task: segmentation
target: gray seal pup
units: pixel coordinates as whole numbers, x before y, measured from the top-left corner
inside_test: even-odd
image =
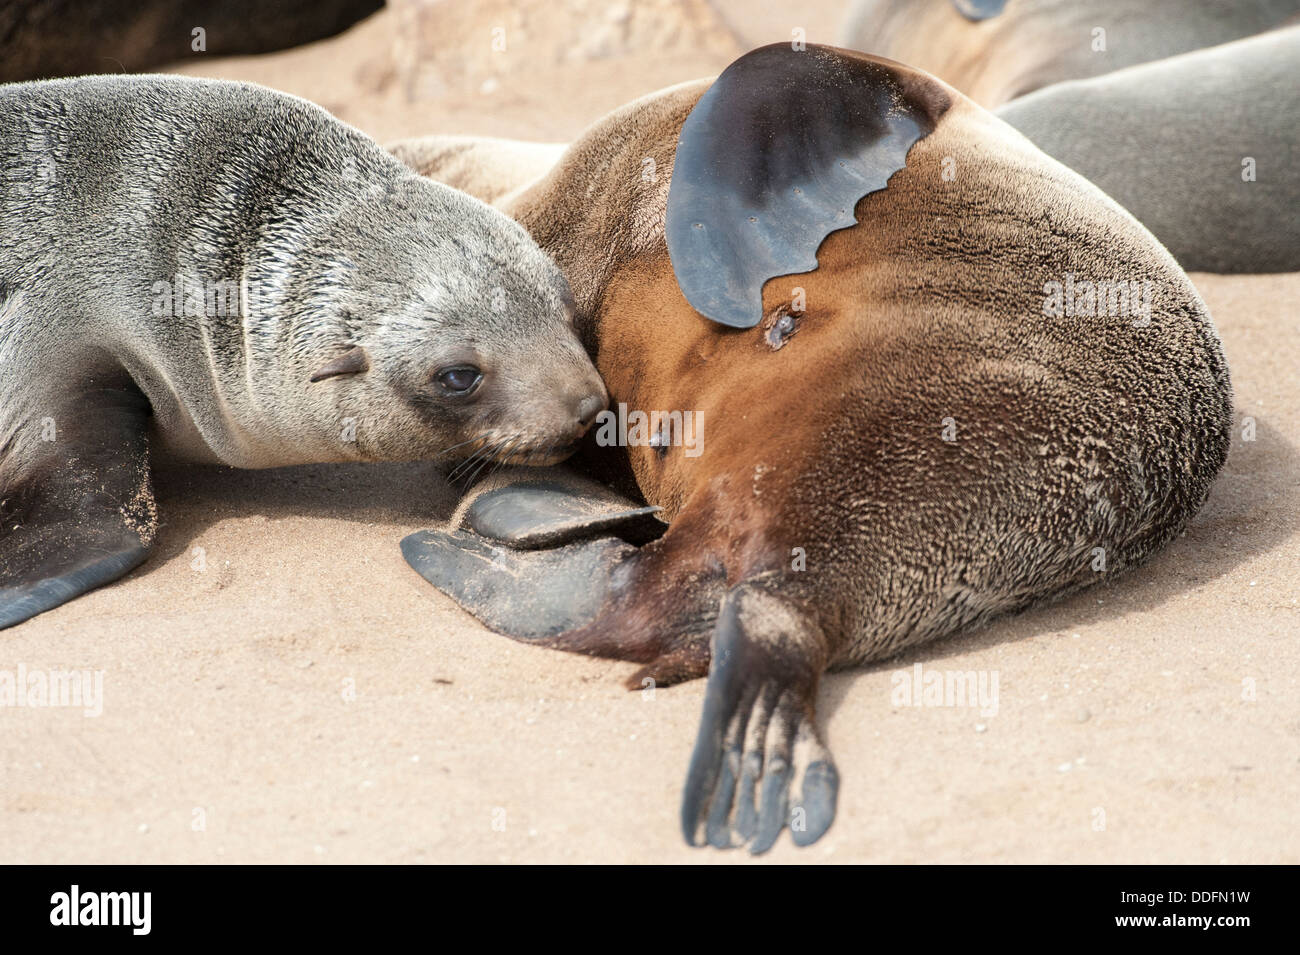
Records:
[[[401,545],[412,567],[494,630],[537,645],[637,662],[632,688],[708,676],[707,692],[679,812],[686,840],[765,851],[787,826],[796,844],[814,843],[834,820],[840,775],[817,720],[818,683],[826,669],[865,663],[1124,573],[1176,537],[1203,503],[1228,451],[1232,418],[1231,382],[1214,325],[1197,291],[1160,243],[1118,204],[991,114],[929,75],[888,60],[811,44],[801,52],[786,44],[750,51],[713,82],[688,83],[639,99],[596,122],[549,168],[538,151],[486,142],[472,165],[464,143],[403,144],[400,155],[437,177],[441,160],[463,182],[500,173],[498,207],[517,218],[564,269],[577,299],[578,325],[617,406],[598,422],[576,462],[629,499],[613,501],[550,475],[484,489],[449,527],[413,533]]]
[[[150,447],[181,461],[259,468],[321,462],[437,459],[549,464],[566,456],[607,400],[604,386],[574,333],[572,296],[560,271],[516,223],[475,198],[415,175],[372,140],[306,101],[249,84],[161,76],[101,76],[0,86],[0,482],[0,628],[14,624],[125,574],[145,558],[157,524],[149,474]]]
[[[1054,84],[998,108],[997,115],[1031,139],[1039,148],[1092,181],[1125,207],[1159,238],[1186,270],[1219,272],[1275,272],[1300,270],[1300,166],[1296,159],[1300,101],[1295,88],[1300,61],[1300,25],[1083,80]]]
[[[1299,0],[990,0],[857,0],[840,31],[841,45],[894,59],[934,74],[990,110],[1018,96],[1061,81],[1094,77],[1119,69],[1250,36],[1292,22],[1300,13]]]

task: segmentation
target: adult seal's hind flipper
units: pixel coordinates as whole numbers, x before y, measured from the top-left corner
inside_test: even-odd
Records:
[[[104,386],[102,381],[79,391],[80,401],[66,405],[67,414],[57,413],[20,431],[10,453],[31,462],[23,469],[26,478],[8,483],[13,458],[0,462],[0,487],[4,488],[0,509],[0,629],[12,626],[123,576],[146,559],[156,522],[148,469],[145,430],[147,407],[139,393],[127,384]]]
[[[712,639],[712,658],[702,716],[681,802],[681,829],[688,844],[699,845],[699,838],[718,849],[746,845],[754,855],[768,851],[788,825],[793,841],[802,847],[818,840],[828,830],[836,814],[839,775],[817,725],[815,708],[819,679],[826,652],[825,636],[812,617],[756,579],[735,587],[724,601]],[[791,791],[798,795],[796,804],[790,806]]]
[[[788,580],[776,574],[748,579],[727,592],[715,569],[682,551],[694,538],[665,536],[639,548],[607,532],[630,529],[653,516],[607,490],[544,480],[488,488],[458,510],[446,529],[422,530],[401,541],[403,556],[418,573],[492,630],[527,643],[648,663],[627,684],[636,688],[709,674],[703,714],[681,804],[682,831],[688,843],[766,852],[787,827],[796,845],[810,845],[825,833],[835,818],[839,775],[817,725],[817,688],[830,651],[822,628],[791,594]],[[538,543],[559,538],[550,528],[570,522],[562,544]],[[587,513],[587,540],[573,516]],[[530,537],[529,517],[543,530]]]
[[[936,84],[912,83],[907,73],[850,51],[818,46],[794,51],[789,44],[772,44],[750,52],[732,63],[702,96],[682,126],[667,202],[665,235],[673,269],[684,296],[698,312],[720,324],[749,329],[762,319],[762,288],[767,279],[816,269],[818,246],[829,233],[856,225],[854,206],[864,196],[885,188],[890,177],[904,166],[909,148],[930,133],[949,104],[945,91]]]

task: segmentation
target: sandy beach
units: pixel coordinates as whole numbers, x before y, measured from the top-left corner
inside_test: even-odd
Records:
[[[103,671],[102,715],[71,708],[0,708],[0,863],[218,862],[751,862],[749,855],[686,848],[676,812],[703,698],[703,681],[646,694],[621,688],[634,666],[527,647],[488,632],[413,573],[397,549],[402,537],[448,516],[456,497],[431,465],[313,467],[260,472],[200,468],[162,471],[156,479],[162,523],[154,556],[127,578],[0,634],[0,669]],[[1300,275],[1194,276],[1225,342],[1238,411],[1230,459],[1192,529],[1147,565],[1114,582],[863,670],[834,673],[823,682],[821,710],[843,780],[837,822],[818,844],[800,851],[784,836],[765,860],[784,862],[1300,863],[1300,396],[1296,313]],[[750,14],[742,2],[671,4],[686,26],[664,34],[638,20],[653,2],[565,43],[567,5],[542,27],[540,5],[487,1],[463,22],[422,19],[401,3],[333,39],[266,57],[186,61],[178,72],[254,81],[311,98],[382,141],[442,131],[562,142],[610,109],[668,84],[716,73],[747,46],[790,37],[791,17]],[[921,668],[997,676],[997,712],[973,706],[895,706],[894,688]],[[800,6],[808,41],[833,42],[842,3]],[[494,54],[489,31],[501,16],[508,49]]]

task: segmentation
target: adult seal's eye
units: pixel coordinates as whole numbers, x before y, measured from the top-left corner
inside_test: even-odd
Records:
[[[474,366],[458,366],[440,371],[435,375],[435,380],[444,393],[451,396],[462,397],[467,395],[476,389],[482,379],[482,372]]]

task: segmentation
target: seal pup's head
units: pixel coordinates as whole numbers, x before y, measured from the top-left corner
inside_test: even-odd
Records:
[[[395,162],[388,168],[356,171],[353,198],[334,210],[330,221],[303,251],[312,261],[307,300],[326,313],[333,336],[307,335],[298,343],[311,356],[297,367],[310,370],[305,386],[330,430],[342,418],[353,418],[355,443],[364,458],[437,458],[451,461],[472,458],[520,464],[552,464],[569,455],[607,402],[606,388],[575,334],[573,297],[561,272],[519,225],[477,199],[412,174]]]

